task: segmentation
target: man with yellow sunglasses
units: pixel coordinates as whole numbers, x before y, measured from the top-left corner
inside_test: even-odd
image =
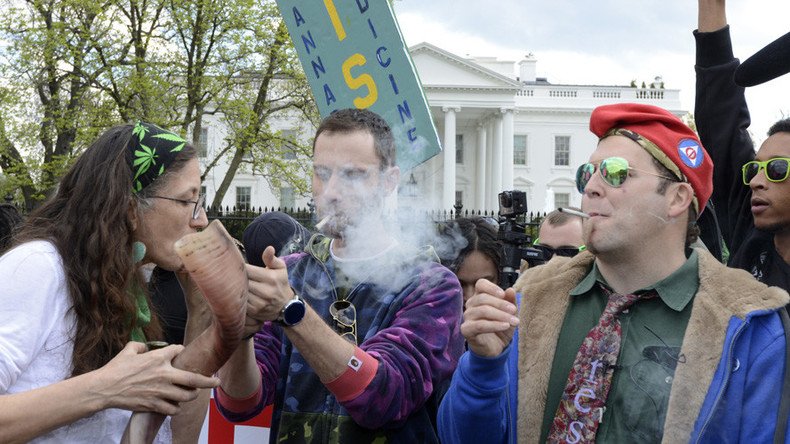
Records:
[[[768,137],[755,155],[754,146],[748,129],[751,122],[743,87],[760,84],[790,71],[790,34],[784,35],[742,63],[734,57],[726,15],[725,0],[698,0],[698,28],[694,33],[697,49],[697,83],[695,117],[701,140],[709,150],[715,164],[713,200],[719,213],[723,237],[731,252],[729,265],[750,272],[758,281],[790,291],[790,184],[788,178],[790,155],[790,119],[785,118],[775,123],[768,131]],[[784,351],[773,355],[777,362],[784,362],[784,379],[765,378],[757,389],[781,394],[775,417],[782,419],[771,423],[774,442],[786,442],[790,413],[790,332],[790,318],[786,308],[779,312],[785,338],[777,338],[784,346]],[[751,412],[755,422],[762,420],[758,414]]]
[[[747,270],[762,282],[790,290],[790,183],[787,179],[790,171],[790,119],[781,119],[768,130],[768,135],[756,155],[749,131],[750,117],[743,88],[735,84],[735,79],[748,86],[767,80],[751,78],[761,74],[757,69],[741,70],[739,60],[734,59],[724,0],[699,0],[699,22],[695,37],[697,44],[697,93],[695,111],[696,122],[702,143],[709,149],[715,165],[713,201],[716,207],[724,239],[731,253],[729,265]],[[786,47],[790,39],[786,38],[772,45],[784,42]],[[776,63],[786,63],[786,60],[776,59]]]

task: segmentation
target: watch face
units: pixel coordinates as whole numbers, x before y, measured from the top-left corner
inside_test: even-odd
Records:
[[[300,322],[303,318],[306,312],[306,308],[304,303],[300,300],[293,300],[289,302],[283,310],[282,317],[282,321],[285,325],[289,326],[294,325]]]

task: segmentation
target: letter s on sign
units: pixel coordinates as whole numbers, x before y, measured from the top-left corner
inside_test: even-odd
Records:
[[[358,97],[353,100],[354,105],[360,109],[364,109],[373,105],[377,100],[377,88],[374,79],[367,73],[362,74],[357,77],[353,77],[351,73],[351,69],[356,66],[364,66],[366,62],[366,58],[361,54],[357,53],[352,55],[343,62],[342,67],[343,76],[346,83],[351,89],[355,90],[360,88],[366,86],[368,90],[367,96],[363,97]]]

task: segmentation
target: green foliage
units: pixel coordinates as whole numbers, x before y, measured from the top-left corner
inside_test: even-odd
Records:
[[[682,116],[681,120],[694,131],[697,132],[697,129],[694,115],[689,112]]]
[[[4,177],[0,191],[20,192],[27,206],[33,206],[51,192],[66,168],[105,128],[120,123],[141,119],[195,138],[204,115],[213,115],[230,130],[226,142],[228,149],[218,156],[230,162],[240,159],[229,172],[228,182],[240,167],[266,176],[272,183],[288,183],[299,191],[307,190],[300,174],[310,154],[301,147],[299,161],[282,162],[282,148],[274,122],[289,113],[317,121],[317,113],[306,81],[273,0],[103,0],[99,2],[84,0],[26,0],[0,6],[0,39],[8,44],[0,49],[0,55],[6,62],[0,68],[0,170]],[[221,159],[213,158],[204,174]]]

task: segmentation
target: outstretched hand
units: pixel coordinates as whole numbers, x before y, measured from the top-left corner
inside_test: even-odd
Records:
[[[500,355],[512,340],[512,336],[519,321],[517,317],[517,308],[515,304],[515,291],[511,288],[504,290],[488,280],[480,279],[475,286],[475,294],[467,301],[461,331],[465,338],[471,351],[479,356],[492,357]]]
[[[200,374],[178,369],[172,366],[172,360],[185,348],[180,345],[171,345],[158,350],[148,352],[144,343],[130,342],[112,360],[96,371],[89,390],[105,408],[119,408],[134,411],[150,411],[172,416],[179,412],[179,403],[195,400],[199,393],[199,389],[217,387],[220,382],[218,378],[205,376]]]

